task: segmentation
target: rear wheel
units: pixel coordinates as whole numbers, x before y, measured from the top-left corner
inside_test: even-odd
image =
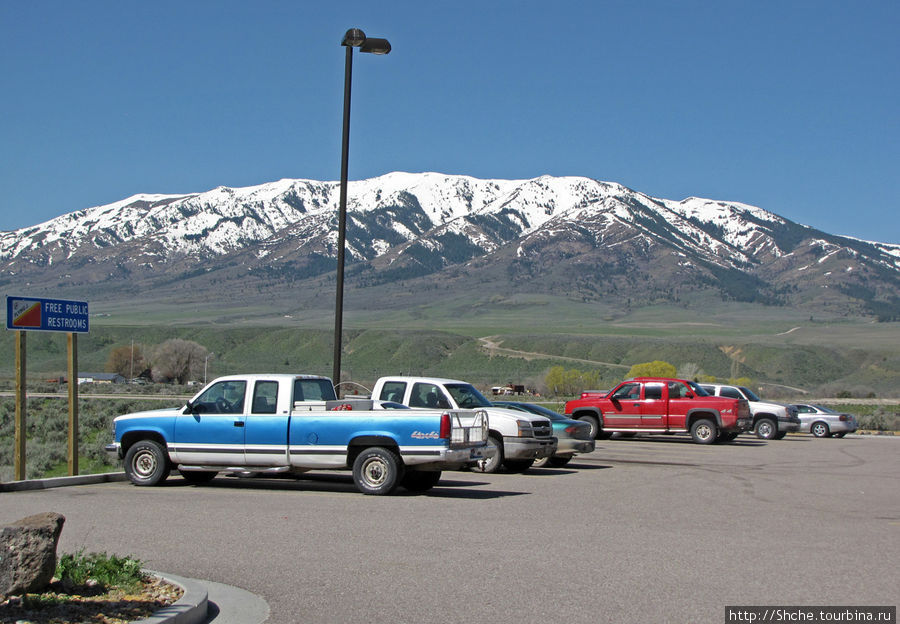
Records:
[[[353,464],[353,476],[357,489],[361,492],[368,495],[386,495],[392,493],[400,483],[404,472],[404,466],[398,455],[390,449],[381,447],[372,447],[366,449],[359,454]]]
[[[125,456],[125,473],[133,484],[141,486],[153,486],[162,483],[168,476],[171,468],[167,453],[161,444],[152,440],[142,440],[132,445],[128,450]]]
[[[758,421],[756,428],[756,434],[758,438],[768,440],[774,439],[777,433],[777,424],[771,419],[767,418],[763,418]]]
[[[831,436],[830,430],[826,422],[818,421],[813,423],[810,430],[813,435],[818,438],[826,438]]]
[[[716,425],[712,420],[706,419],[699,419],[692,424],[690,432],[693,442],[701,444],[710,444],[716,441],[718,434],[718,430]]]

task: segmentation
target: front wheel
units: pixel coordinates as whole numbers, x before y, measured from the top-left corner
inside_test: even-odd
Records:
[[[710,444],[716,441],[718,434],[717,426],[714,422],[708,419],[699,419],[691,427],[690,433],[692,438],[695,443],[704,444]]]
[[[488,437],[486,448],[494,450],[494,456],[488,459],[479,460],[473,468],[474,471],[491,474],[498,472],[504,460],[502,439],[498,435],[491,433]]]
[[[152,440],[142,440],[132,445],[128,450],[125,456],[125,474],[133,484],[140,486],[155,486],[166,480],[171,469],[166,451],[161,444]]]
[[[818,438],[825,438],[830,437],[831,434],[828,425],[824,422],[819,421],[812,424],[810,431],[813,435]]]
[[[364,494],[371,495],[386,495],[392,493],[400,483],[403,477],[404,466],[398,455],[390,449],[379,447],[372,447],[364,450],[356,458],[353,465],[353,477],[357,489]]]
[[[756,434],[759,439],[770,440],[774,439],[778,432],[776,423],[772,420],[767,418],[763,418],[758,421],[756,428]]]

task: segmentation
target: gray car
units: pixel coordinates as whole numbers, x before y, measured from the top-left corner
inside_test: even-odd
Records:
[[[854,433],[858,428],[858,420],[853,414],[837,412],[826,407],[814,404],[794,404],[798,411],[801,422],[801,431],[811,433],[816,437],[822,438],[831,436],[842,437],[848,433]]]
[[[571,419],[550,409],[540,405],[524,402],[502,401],[492,401],[492,405],[539,415],[547,417],[551,421],[553,434],[558,440],[558,446],[556,452],[551,456],[536,460],[532,466],[537,467],[547,466],[561,467],[569,463],[575,454],[592,452],[595,448],[595,441],[591,435],[591,425],[585,422]]]

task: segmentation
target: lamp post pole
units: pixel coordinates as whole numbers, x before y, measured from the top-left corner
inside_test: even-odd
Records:
[[[352,52],[354,47],[359,47],[360,51],[382,55],[390,52],[391,48],[390,43],[385,39],[366,37],[362,30],[353,28],[347,31],[344,36],[341,45],[345,47],[345,72],[341,168],[338,226],[336,290],[333,365],[333,384],[340,385],[342,341],[342,328],[346,225],[346,212],[348,177],[348,168],[352,64]]]

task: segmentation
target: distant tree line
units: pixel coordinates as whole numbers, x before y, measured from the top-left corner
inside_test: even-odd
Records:
[[[159,345],[145,349],[138,345],[116,347],[112,349],[106,364],[106,372],[116,373],[128,379],[137,378],[151,379],[155,382],[184,384],[190,381],[203,379],[205,367],[209,353],[206,348],[194,341],[175,338],[167,340]]]

